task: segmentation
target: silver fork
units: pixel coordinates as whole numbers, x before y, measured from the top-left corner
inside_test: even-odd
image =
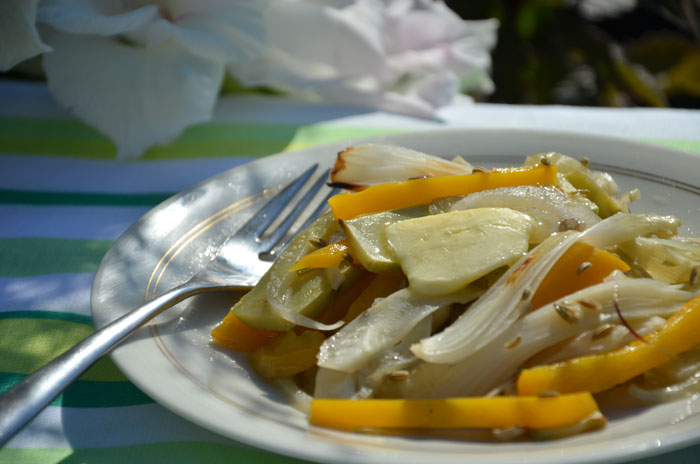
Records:
[[[0,447],[4,444],[88,368],[138,328],[165,310],[194,295],[208,291],[238,289],[255,285],[273,262],[260,258],[284,247],[290,239],[289,230],[305,211],[314,209],[300,229],[306,227],[323,211],[328,199],[336,191],[332,191],[321,201],[312,206],[314,198],[324,184],[328,172],[324,173],[303,195],[276,227],[270,227],[282,214],[290,202],[309,180],[319,165],[313,165],[268,201],[247,223],[225,243],[212,262],[184,283],[166,292],[140,307],[134,309],[118,319],[100,329],[20,382],[0,397]]]

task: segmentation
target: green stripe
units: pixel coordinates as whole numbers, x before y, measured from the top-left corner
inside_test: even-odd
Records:
[[[19,374],[30,374],[95,331],[92,326],[88,324],[57,319],[45,318],[5,318],[0,320],[0,372]],[[82,381],[119,382],[126,381],[126,377],[121,373],[109,357],[105,357],[101,359],[80,377]]]
[[[0,277],[18,277],[58,273],[95,273],[102,258],[113,242],[108,240],[89,240],[46,238],[6,238],[0,240]]]
[[[129,194],[113,194],[99,193],[59,192],[13,190],[6,190],[0,189],[0,203],[7,204],[55,205],[90,206],[155,206],[173,195],[175,193]]]
[[[92,320],[90,316],[79,314],[65,312],[47,311],[9,311],[7,312],[0,312],[0,320],[7,319],[43,319],[58,320],[88,325],[92,325]]]
[[[136,463],[163,464],[192,463],[221,464],[241,463],[250,464],[300,464],[309,462],[279,455],[256,449],[229,445],[189,441],[191,442],[174,442],[107,448],[60,449],[42,448],[31,449],[21,448],[0,448],[0,461],[14,464],[55,463],[60,462],[66,464],[89,463],[111,464]]]
[[[85,408],[118,407],[139,405],[155,403],[154,401],[130,382],[126,381],[113,382],[107,381],[90,381],[78,380],[73,383],[50,404],[54,406],[73,407]],[[0,372],[0,395],[28,376],[23,374],[8,373]]]
[[[317,144],[370,136],[401,132],[395,129],[345,127],[326,124],[297,125],[291,124],[278,124],[208,123],[188,127],[177,140],[166,146],[154,147],[144,155],[144,159],[162,159],[241,156],[258,157]],[[116,151],[114,143],[84,123],[73,120],[54,120],[0,117],[0,152],[24,154],[55,155],[96,159],[113,159]]]
[[[647,142],[683,150],[700,154],[700,141],[677,140],[671,139],[643,139]]]

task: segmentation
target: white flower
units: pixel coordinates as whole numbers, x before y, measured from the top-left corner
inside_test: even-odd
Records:
[[[448,104],[459,90],[489,93],[494,89],[488,73],[491,64],[489,52],[496,42],[497,20],[463,21],[440,1],[422,0],[375,0],[335,1],[289,0],[275,3],[265,11],[265,23],[269,44],[261,56],[244,67],[231,65],[228,70],[245,85],[272,87],[299,96],[322,101],[364,106],[434,118],[436,108]]]
[[[25,60],[41,53],[52,50],[41,41],[35,25],[35,19],[37,7],[39,0],[1,0],[0,5],[0,71],[6,71]]]
[[[58,102],[72,110],[76,115],[111,138],[117,146],[117,157],[123,159],[137,157],[153,145],[170,141],[189,125],[209,120],[218,95],[226,63],[234,62],[243,64],[257,54],[264,41],[259,12],[263,2],[253,0],[232,2],[220,0],[147,2],[114,0],[43,0],[39,6],[37,18],[42,25],[41,35],[54,51],[45,55],[43,62],[49,88]]]
[[[5,70],[33,55],[44,53],[43,63],[49,88],[57,101],[114,141],[119,159],[136,158],[151,146],[170,141],[190,125],[210,119],[226,69],[247,86],[267,86],[313,100],[369,107],[433,118],[438,107],[448,104],[460,90],[485,94],[492,91],[489,50],[495,45],[497,21],[463,21],[439,0],[139,0],[0,0],[0,60],[0,68]]]

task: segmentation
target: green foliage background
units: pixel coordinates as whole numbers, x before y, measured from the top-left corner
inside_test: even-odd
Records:
[[[612,17],[589,19],[582,14],[578,4],[584,0],[495,0],[467,1],[447,0],[448,5],[465,19],[481,19],[493,17],[500,19],[498,43],[493,53],[493,73],[496,89],[492,95],[479,98],[484,101],[517,104],[556,104],[602,106],[640,106],[700,108],[700,0],[638,0],[636,8]]]

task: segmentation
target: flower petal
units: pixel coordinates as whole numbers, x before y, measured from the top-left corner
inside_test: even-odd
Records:
[[[159,7],[155,5],[148,5],[128,11],[126,5],[130,3],[119,0],[43,0],[38,8],[37,20],[42,23],[48,24],[60,31],[78,34],[89,34],[109,36],[127,32],[153,22],[159,18]]]
[[[243,84],[251,86],[277,86],[280,77],[293,78],[298,83],[309,87],[317,84],[325,86],[338,79],[352,79],[369,76],[375,85],[392,83],[396,78],[386,62],[381,33],[383,21],[382,12],[373,2],[361,0],[337,7],[312,1],[276,2],[268,8],[264,19],[267,32],[268,45],[263,56],[244,69],[234,67],[230,70]],[[288,88],[296,82],[283,83]]]
[[[197,2],[170,0],[162,6],[163,13],[167,14],[169,21],[159,22],[158,27],[168,31],[169,35],[194,54],[214,60],[243,64],[259,54],[266,43],[266,34],[263,22],[263,12],[268,2],[259,0],[238,0],[234,2],[227,0],[201,0]]]
[[[494,89],[489,74],[491,62],[489,51],[495,43],[498,22],[494,20],[469,22],[463,20],[440,1],[426,0],[341,0],[321,2],[298,0],[271,4],[265,14],[269,45],[259,57],[244,67],[230,66],[229,70],[243,85],[272,87],[295,96],[334,103],[357,105],[431,118],[435,117],[436,109],[449,103],[460,89],[486,93]]]
[[[49,47],[42,42],[35,26],[35,19],[39,0],[5,0],[0,3],[0,71],[7,71],[19,63],[38,54],[50,51]]]
[[[128,46],[114,39],[88,35],[82,36],[70,35],[55,31],[47,31],[46,38],[55,51],[45,56],[44,65],[49,87],[57,101],[70,109],[79,117],[111,138],[118,147],[117,158],[135,158],[152,145],[169,141],[189,125],[209,120],[223,76],[223,65],[191,54],[172,41],[150,48]]]

